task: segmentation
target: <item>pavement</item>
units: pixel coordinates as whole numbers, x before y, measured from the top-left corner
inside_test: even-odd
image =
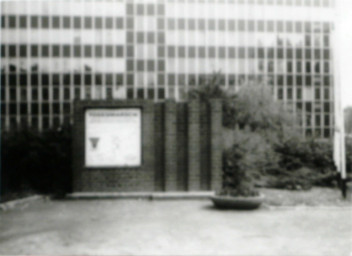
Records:
[[[210,200],[155,200],[107,199],[105,200],[66,200],[58,201],[44,200],[28,203],[7,211],[0,212],[0,255],[106,255],[296,255],[352,255],[352,207],[309,207],[305,206],[285,207],[270,207],[266,205],[257,210],[251,211],[217,210],[212,205]]]

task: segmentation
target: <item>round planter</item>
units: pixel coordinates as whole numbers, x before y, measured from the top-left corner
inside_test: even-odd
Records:
[[[241,209],[246,210],[255,209],[259,207],[262,203],[264,199],[264,196],[262,195],[257,196],[253,197],[238,197],[222,195],[218,195],[211,197],[211,199],[215,206],[215,207],[223,209]]]

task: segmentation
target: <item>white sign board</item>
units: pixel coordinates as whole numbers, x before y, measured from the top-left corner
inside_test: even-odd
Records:
[[[119,109],[88,109],[85,113],[85,163],[86,167],[112,167],[137,166],[141,165],[141,110],[137,108],[123,108]]]

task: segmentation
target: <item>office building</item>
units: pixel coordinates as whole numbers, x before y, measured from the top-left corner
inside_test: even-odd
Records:
[[[236,91],[250,81],[263,81],[273,88],[275,98],[282,101],[301,115],[304,134],[327,138],[332,135],[333,123],[333,103],[334,69],[333,54],[334,0],[157,0],[138,1],[120,0],[70,1],[58,0],[50,1],[41,0],[37,1],[1,1],[1,123],[4,130],[27,126],[42,130],[53,128],[72,121],[73,99],[99,99],[134,98],[158,100],[169,98],[183,101],[188,90],[199,85],[211,74],[219,73],[221,86],[230,90]]]

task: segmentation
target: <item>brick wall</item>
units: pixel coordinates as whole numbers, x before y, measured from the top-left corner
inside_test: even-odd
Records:
[[[221,101],[215,100],[208,104],[196,100],[185,103],[177,103],[171,100],[157,103],[141,100],[107,100],[102,101],[75,101],[75,108],[73,148],[74,191],[185,191],[215,190],[220,188],[221,184]],[[95,108],[123,108],[140,107],[142,114],[142,165],[134,168],[88,168],[84,166],[85,138],[84,128],[85,124],[84,115],[86,109]]]

